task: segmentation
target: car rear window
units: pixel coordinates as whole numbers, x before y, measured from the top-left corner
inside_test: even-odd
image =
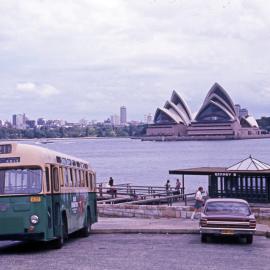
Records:
[[[219,214],[238,215],[243,215],[247,216],[251,214],[248,205],[244,203],[234,202],[210,202],[206,204],[205,213],[208,214]]]

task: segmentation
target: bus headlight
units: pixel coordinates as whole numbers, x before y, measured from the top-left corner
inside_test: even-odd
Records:
[[[39,217],[36,215],[32,215],[30,218],[30,220],[31,224],[35,225],[38,224],[39,220]]]

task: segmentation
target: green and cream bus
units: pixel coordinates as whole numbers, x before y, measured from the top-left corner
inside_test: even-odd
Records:
[[[91,230],[91,225],[97,221],[96,186],[95,173],[86,161],[70,156],[40,147],[26,144],[8,143],[10,144],[0,144],[0,240],[47,241],[52,241],[53,246],[60,249],[70,233],[77,231],[83,236],[88,236]]]

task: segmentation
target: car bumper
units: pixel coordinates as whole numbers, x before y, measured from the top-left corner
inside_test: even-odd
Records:
[[[248,229],[240,228],[242,229],[234,228],[222,228],[204,227],[200,227],[200,233],[203,234],[220,235],[253,235],[256,231],[256,229]]]
[[[41,233],[30,233],[12,234],[6,234],[0,235],[0,240],[7,240],[22,241],[39,240],[43,240],[44,238],[44,234],[43,232]]]

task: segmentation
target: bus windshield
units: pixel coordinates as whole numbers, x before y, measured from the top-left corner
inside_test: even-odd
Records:
[[[0,195],[7,194],[33,194],[41,192],[42,186],[42,170],[40,169],[29,169],[25,168],[23,169],[10,169],[0,170]]]

